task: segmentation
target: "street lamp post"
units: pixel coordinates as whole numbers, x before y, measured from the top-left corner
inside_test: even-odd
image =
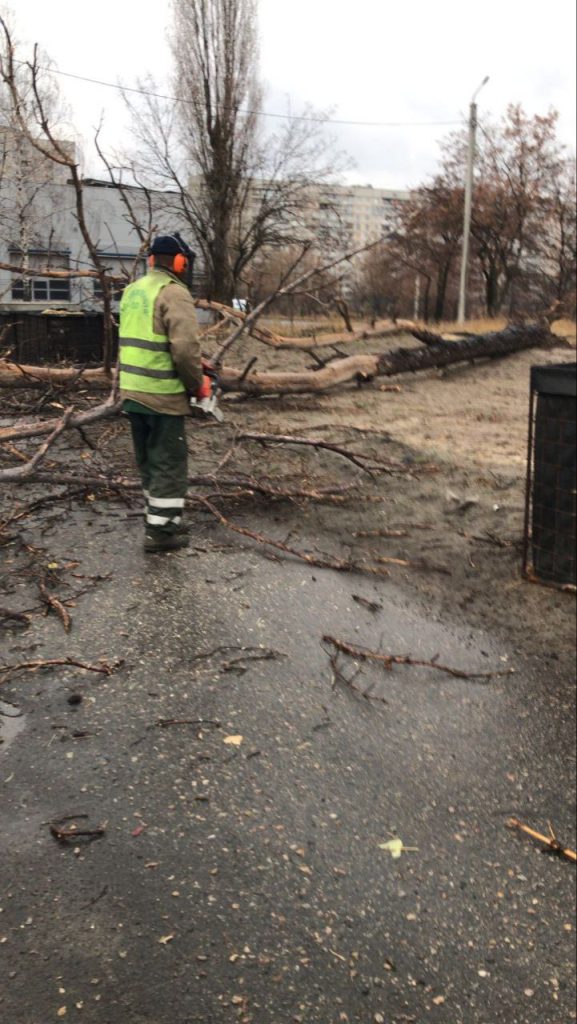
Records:
[[[487,75],[474,94],[470,106],[469,129],[469,138],[464,211],[463,241],[458,310],[458,323],[463,324],[465,320],[467,291],[470,238],[474,168],[476,152],[477,106],[476,100],[479,93],[489,80]]]

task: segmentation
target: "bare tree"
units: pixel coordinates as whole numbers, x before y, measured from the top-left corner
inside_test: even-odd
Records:
[[[315,203],[313,185],[329,180],[345,166],[345,159],[335,151],[333,139],[324,133],[329,115],[306,109],[300,117],[289,117],[276,132],[267,136],[261,125],[262,89],[258,77],[257,0],[184,0],[176,6],[172,42],[176,103],[159,98],[152,78],[141,81],[141,98],[127,92],[125,99],[131,115],[137,157],[127,157],[124,162],[141,183],[167,191],[165,206],[179,222],[186,221],[206,267],[206,294],[213,299],[228,302],[244,287],[255,257],[264,251],[303,243],[308,235],[303,225],[303,210]]]
[[[414,267],[427,281],[434,283],[434,306],[432,312],[433,319],[438,323],[445,318],[449,284],[460,250],[462,235],[462,198],[460,192],[449,187],[438,175],[432,182],[415,191],[410,201],[402,206],[399,212],[399,226],[394,239],[400,258],[404,263]]]
[[[47,81],[38,47],[34,47],[32,59],[23,61],[17,58],[17,48],[8,22],[0,15],[1,44],[0,49],[0,79],[9,103],[15,130],[31,150],[38,154],[47,167],[56,166],[66,172],[73,185],[75,200],[75,217],[91,260],[98,277],[103,298],[104,316],[104,364],[107,373],[111,370],[114,333],[111,288],[106,270],[87,225],[82,178],[77,158],[75,145],[63,139],[59,133],[54,108],[54,88]]]
[[[563,305],[566,314],[575,317],[576,306],[577,248],[577,205],[576,201],[577,187],[575,158],[564,161],[552,176],[543,213],[545,230],[541,233],[537,241],[537,276],[538,300],[544,307],[555,300]]]
[[[558,176],[566,158],[556,134],[558,115],[553,109],[548,114],[529,117],[519,105],[511,105],[498,123],[487,122],[481,126],[477,164],[478,170],[472,217],[472,250],[484,280],[486,309],[490,316],[496,316],[504,310],[511,314],[522,310],[524,276],[527,269],[534,272],[540,246],[539,240],[547,237],[552,226],[547,214],[547,199],[551,192],[552,181]],[[462,188],[464,157],[466,141],[462,133],[450,137],[444,147],[442,177],[455,188]]]
[[[32,131],[34,123],[33,108],[34,102],[32,89],[24,68],[16,63],[13,70],[14,80],[20,99],[20,111],[16,112],[11,89],[0,78],[0,236],[11,257],[21,266],[21,276],[9,283],[8,291],[15,287],[25,301],[33,298],[32,274],[34,258],[31,253],[42,254],[42,262],[47,262],[51,254],[55,257],[52,262],[57,266],[59,251],[63,244],[59,229],[62,220],[61,213],[66,201],[55,165],[43,158],[33,146],[20,127],[19,118],[25,120]],[[45,70],[38,77],[38,89],[41,93],[46,110],[56,117],[59,106],[59,97],[49,73],[50,61],[43,54],[42,61]],[[5,65],[7,54],[4,46],[4,53],[0,52],[0,63]]]
[[[410,316],[428,322],[432,279],[427,262],[415,253],[411,259],[405,251],[405,240],[395,233],[394,237],[384,241],[372,251],[366,254],[354,284],[353,299],[355,308],[369,315],[372,322],[383,316],[395,318]],[[415,303],[416,281],[422,292]]]
[[[472,220],[472,259],[470,286],[473,302],[493,317],[505,312],[512,315],[540,312],[555,300],[566,299],[570,311],[574,294],[576,214],[574,164],[556,139],[557,115],[554,110],[543,116],[528,117],[520,107],[511,105],[498,123],[485,122],[480,135]],[[390,287],[391,273],[397,283],[401,267],[410,268],[424,285],[424,315],[442,321],[456,292],[462,231],[463,187],[467,145],[466,133],[454,133],[442,145],[441,167],[435,176],[414,192],[412,200],[400,209],[395,230],[381,252],[368,257],[364,282],[365,288]],[[406,290],[399,286],[399,297]]]
[[[234,219],[240,206],[247,172],[253,165],[253,151],[257,145],[259,109],[262,101],[262,91],[256,75],[258,49],[255,0],[188,0],[176,6],[172,45],[175,68],[175,80],[181,102],[179,130],[185,151],[199,177],[197,193],[192,203],[209,270],[209,293],[220,299],[231,298],[234,288],[230,248]]]

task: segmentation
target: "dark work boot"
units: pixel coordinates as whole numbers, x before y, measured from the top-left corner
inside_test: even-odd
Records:
[[[191,532],[191,525],[187,523],[182,522],[174,526],[173,532],[178,536],[189,536]]]
[[[144,549],[145,553],[162,553],[182,549],[188,546],[189,542],[189,538],[187,534],[181,533],[164,533],[147,530],[145,534]]]

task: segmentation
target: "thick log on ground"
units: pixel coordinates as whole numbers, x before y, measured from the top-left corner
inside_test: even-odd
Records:
[[[243,379],[242,371],[223,369],[221,379],[224,389],[258,395],[322,392],[354,380],[365,381],[381,376],[391,376],[409,372],[414,373],[429,369],[445,367],[452,364],[507,356],[537,346],[550,347],[557,342],[548,325],[535,324],[527,326],[511,327],[504,330],[454,342],[440,341],[433,343],[429,340],[425,348],[398,349],[388,353],[353,356],[334,361],[317,371],[267,373],[251,372]]]
[[[434,368],[442,368],[452,364],[507,356],[532,347],[550,347],[561,342],[550,331],[548,323],[508,327],[502,331],[470,337],[459,341],[432,341],[428,334],[425,348],[402,348],[386,353],[358,355],[336,360],[317,371],[306,370],[290,372],[251,372],[245,376],[243,370],[225,367],[220,370],[220,381],[224,391],[258,395],[290,394],[322,392],[353,381],[367,381],[379,376],[392,376],[409,372],[413,373]],[[63,385],[75,383],[81,387],[101,390],[110,388],[111,378],[101,370],[88,370],[81,373],[77,370],[28,366],[17,366],[6,361],[0,361],[0,388],[34,388],[48,384]]]
[[[47,385],[64,386],[75,384],[80,388],[84,387],[101,390],[110,387],[112,378],[101,369],[81,370],[77,368],[56,368],[52,367],[17,364],[4,360],[0,360],[0,388],[17,389],[34,389],[39,387],[43,388]]]

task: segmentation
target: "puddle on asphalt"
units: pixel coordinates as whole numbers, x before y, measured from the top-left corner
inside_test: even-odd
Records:
[[[5,750],[15,738],[25,728],[25,717],[22,711],[16,706],[0,700],[0,753]]]

